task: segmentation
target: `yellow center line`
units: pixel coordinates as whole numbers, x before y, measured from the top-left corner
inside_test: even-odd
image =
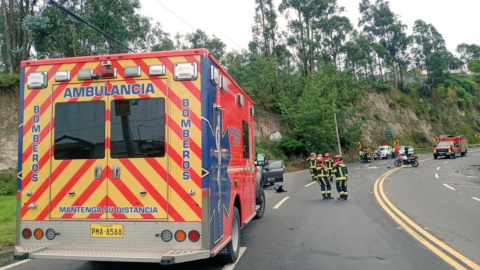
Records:
[[[421,243],[445,261],[457,269],[467,269],[464,267],[426,240],[427,239],[446,251],[473,269],[480,270],[480,266],[475,263],[453,249],[426,231],[410,219],[391,203],[385,194],[383,186],[386,179],[389,175],[401,169],[400,167],[391,170],[385,173],[375,182],[374,191],[376,199],[389,216],[390,216],[404,229]],[[401,218],[413,228],[411,228],[400,219]],[[422,162],[432,160],[433,159],[428,159]],[[417,230],[420,234],[414,231],[413,229]]]

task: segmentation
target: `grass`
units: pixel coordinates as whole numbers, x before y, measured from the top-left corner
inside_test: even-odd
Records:
[[[15,244],[16,206],[16,196],[0,196],[0,250],[5,249],[11,247]]]

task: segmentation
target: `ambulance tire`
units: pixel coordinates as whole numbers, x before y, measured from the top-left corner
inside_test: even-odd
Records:
[[[260,205],[260,209],[257,210],[256,215],[254,218],[255,219],[260,219],[264,216],[266,203],[265,193],[263,189],[260,201],[257,201],[258,205]]]
[[[240,251],[240,231],[241,227],[240,222],[240,216],[237,207],[234,207],[233,211],[232,224],[232,230],[231,228],[232,236],[231,241],[226,245],[228,255],[224,255],[220,256],[220,258],[223,262],[228,264],[230,263],[234,263],[237,261]]]

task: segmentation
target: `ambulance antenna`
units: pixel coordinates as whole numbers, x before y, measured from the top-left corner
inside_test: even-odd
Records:
[[[135,51],[131,49],[120,41],[116,39],[107,33],[101,30],[95,26],[89,23],[79,16],[70,11],[58,3],[53,0],[49,0],[49,3],[64,12],[76,19],[78,21],[90,27],[102,35],[107,39],[112,41],[118,44],[129,51],[133,53],[135,53]]]

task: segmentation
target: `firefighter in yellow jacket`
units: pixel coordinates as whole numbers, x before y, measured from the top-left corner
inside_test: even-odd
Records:
[[[309,162],[311,177],[312,177],[312,181],[315,181],[316,177],[315,178],[316,172],[315,173],[316,167],[316,154],[312,152],[308,158],[307,159],[308,163]]]
[[[348,196],[347,185],[348,174],[348,170],[345,164],[344,164],[342,156],[338,155],[336,155],[334,160],[335,162],[333,167],[333,171],[335,175],[336,179],[336,182],[337,190],[341,196],[336,199],[341,200],[347,200]]]
[[[334,162],[329,153],[327,151],[324,156],[324,163],[327,168],[328,172],[327,180],[330,180],[331,183],[333,180],[333,171],[332,173]]]
[[[324,159],[320,157],[317,157],[317,161],[316,172],[317,181],[321,187],[321,191],[323,199],[325,200],[329,199],[333,199],[331,196],[331,187],[330,183],[327,178],[328,173],[328,169],[324,163]]]

